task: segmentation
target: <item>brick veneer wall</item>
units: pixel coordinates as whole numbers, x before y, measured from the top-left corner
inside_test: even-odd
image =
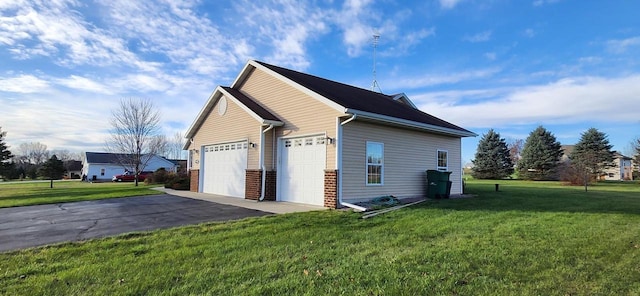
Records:
[[[336,209],[338,206],[337,194],[338,192],[338,170],[325,170],[324,179],[324,206],[329,208]]]
[[[246,170],[245,197],[245,199],[255,200],[259,200],[261,194],[262,184],[262,170],[256,169],[258,170]],[[276,171],[266,171],[265,188],[265,195],[264,200],[275,201],[276,199]]]
[[[190,191],[193,192],[199,192],[199,187],[198,189],[199,181],[199,170],[190,170]]]
[[[258,200],[260,196],[261,192],[261,184],[262,170],[257,170],[254,169],[250,170],[246,170],[245,193],[245,199]]]
[[[276,175],[277,177],[276,171],[267,171],[266,173],[265,186],[265,196],[264,200],[275,201],[276,199]]]

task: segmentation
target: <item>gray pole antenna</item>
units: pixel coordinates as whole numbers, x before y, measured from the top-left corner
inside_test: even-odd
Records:
[[[372,91],[376,91],[376,87],[378,92],[382,93],[382,92],[378,84],[376,74],[376,50],[378,42],[378,41],[380,37],[379,33],[375,32],[373,35],[373,80],[371,88]]]

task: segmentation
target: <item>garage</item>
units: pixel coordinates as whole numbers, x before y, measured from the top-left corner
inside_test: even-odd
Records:
[[[204,155],[204,169],[202,183],[202,192],[242,198],[245,198],[245,186],[247,163],[248,141],[239,141],[239,142],[215,144],[203,147]]]
[[[280,158],[281,160],[278,178],[279,182],[278,193],[280,201],[284,201],[324,206],[324,172],[326,165],[326,137],[322,135],[284,139],[280,141]]]

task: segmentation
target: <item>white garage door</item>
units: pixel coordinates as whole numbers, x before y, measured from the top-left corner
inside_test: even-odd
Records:
[[[279,200],[293,202],[317,205],[323,206],[324,202],[324,172],[326,165],[326,152],[325,135],[288,139],[281,140],[281,161],[280,174],[277,178],[279,181]]]
[[[245,185],[247,162],[248,143],[245,140],[240,142],[228,143],[205,146],[204,153],[203,192],[228,196],[244,198],[245,194]]]

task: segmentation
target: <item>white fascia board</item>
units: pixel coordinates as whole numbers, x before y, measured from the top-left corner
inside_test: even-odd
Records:
[[[346,108],[327,98],[307,88],[272,70],[264,66],[253,60],[248,61],[252,66],[265,72],[292,87],[317,100],[338,111],[342,113],[346,112]]]
[[[246,78],[249,74],[253,68],[255,68],[254,64],[258,64],[252,60],[248,60],[244,67],[243,68],[240,73],[233,82],[230,87],[238,89],[237,88]],[[253,62],[255,63],[250,63]]]
[[[466,132],[448,128],[427,124],[404,119],[383,115],[369,112],[351,109],[348,109],[346,113],[355,114],[360,118],[365,118],[372,119],[378,121],[390,123],[424,130],[442,134],[463,137],[476,137],[477,134],[470,132]]]

